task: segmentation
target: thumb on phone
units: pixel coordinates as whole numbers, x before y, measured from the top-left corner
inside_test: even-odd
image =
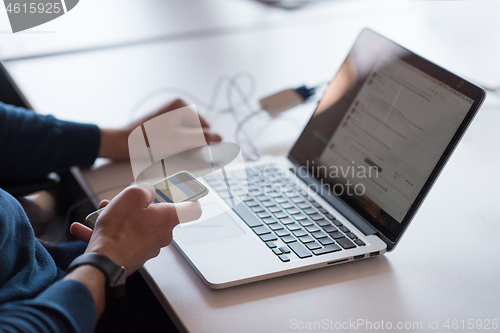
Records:
[[[202,214],[201,204],[197,201],[192,202],[186,202],[178,203],[174,204],[179,221],[179,223],[184,223],[194,221],[200,218]]]

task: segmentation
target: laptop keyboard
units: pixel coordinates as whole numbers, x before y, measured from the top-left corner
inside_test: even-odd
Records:
[[[243,171],[226,172],[227,181],[221,176],[210,175],[204,178],[233,209],[254,232],[281,261],[286,262],[291,261],[287,255],[292,251],[301,259],[354,248],[366,244],[310,196],[295,186],[291,179],[283,175],[279,169],[271,165],[266,165],[260,167]],[[241,182],[248,179],[248,194],[243,190]],[[234,196],[239,196],[243,203],[234,206]]]

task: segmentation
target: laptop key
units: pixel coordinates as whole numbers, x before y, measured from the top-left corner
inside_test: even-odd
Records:
[[[265,242],[272,241],[276,241],[278,238],[272,233],[268,233],[270,234],[265,234],[261,236],[260,235],[261,240],[263,240]]]
[[[312,233],[313,232],[319,231],[320,230],[316,225],[312,225],[307,227],[306,228],[307,231]]]
[[[345,249],[349,249],[354,248],[357,246],[348,239],[346,238],[340,238],[342,239],[338,239],[337,242]]]
[[[245,190],[241,189],[238,189],[232,192],[234,193],[241,197],[246,195],[247,194]]]
[[[252,199],[251,201],[246,201],[245,203],[247,206],[252,208],[253,207],[260,206],[259,203]]]
[[[219,192],[218,194],[221,198],[226,199],[228,199],[232,197],[232,195],[230,193],[226,192]]]
[[[291,243],[288,245],[293,252],[300,258],[305,258],[310,257],[313,255],[311,253],[305,246],[298,242],[293,242],[295,243]]]
[[[264,194],[261,194],[255,197],[258,201],[264,202],[262,201],[269,201],[270,199],[269,197]]]
[[[215,180],[217,180],[217,177],[214,175],[207,175],[209,176],[204,176],[203,178],[204,180],[209,182]]]
[[[309,218],[314,221],[322,220],[323,218],[324,217],[320,214],[312,214],[314,215],[310,215]]]
[[[278,248],[273,248],[272,251],[277,255],[283,254],[282,253],[282,251]]]
[[[328,221],[323,219],[324,220],[320,220],[316,221],[316,224],[320,226],[320,227],[324,227],[329,226],[332,224]]]
[[[256,234],[260,236],[266,234],[271,233],[271,230],[265,226],[260,226],[252,229]]]
[[[349,238],[353,240],[356,239],[357,239],[357,237],[354,233],[350,232],[346,234]]]
[[[296,229],[298,230],[294,230],[293,233],[296,237],[300,237],[308,235],[307,232],[302,229]]]
[[[257,176],[261,173],[256,169],[249,168],[245,170],[248,176]]]
[[[280,219],[281,219],[289,216],[286,213],[282,212],[278,212],[273,215],[277,218]]]
[[[268,218],[272,216],[267,212],[259,212],[261,213],[257,213],[257,216],[262,219],[264,218]]]
[[[274,191],[273,187],[270,185],[266,185],[262,187],[264,188],[263,189],[264,193],[268,194],[269,193]]]
[[[336,220],[336,219],[332,214],[327,214],[325,215],[328,219],[334,221],[332,220]]]
[[[279,223],[272,223],[274,224],[269,224],[268,227],[272,230],[274,231],[277,230],[283,229],[283,226]]]
[[[286,243],[291,243],[296,241],[296,238],[290,235],[289,236],[285,236],[281,238],[282,241]]]
[[[271,217],[267,217],[269,218],[265,218],[261,220],[266,224],[272,224],[278,222],[275,218]]]
[[[267,208],[268,207],[276,206],[276,204],[274,202],[270,201],[266,201],[262,203],[263,206]]]
[[[257,227],[262,225],[262,221],[257,218],[245,205],[239,204],[233,208],[234,210],[249,227],[254,228],[252,227]]]
[[[310,207],[311,206],[307,203],[306,202],[302,203],[299,203],[297,206],[301,209],[306,210],[304,209],[309,209]]]
[[[334,227],[335,226],[329,225],[324,227],[323,226],[323,230],[328,233],[334,232],[338,230]]]
[[[364,246],[365,244],[362,240],[358,239],[355,239],[354,242],[359,246]]]
[[[319,211],[324,214],[327,214],[328,212],[325,208],[321,207],[320,209],[319,207]]]
[[[318,211],[313,208],[306,208],[308,209],[304,209],[303,212],[308,215],[316,214],[317,212]]]
[[[270,212],[274,214],[275,213],[277,213],[282,211],[280,207],[276,206],[271,206],[273,207],[268,208]]]
[[[275,243],[271,241],[267,241],[269,242],[266,242],[266,244],[269,248],[273,249],[271,248],[275,248],[277,247]]]
[[[259,191],[259,188],[252,184],[252,182],[251,180],[248,184],[248,188],[247,186],[249,192],[258,191]]]
[[[293,224],[289,224],[285,226],[291,231],[293,231],[301,229],[301,226],[300,225],[296,223],[291,223]]]
[[[343,225],[340,221],[336,220],[333,220],[332,223],[338,227],[344,226]]]
[[[290,253],[290,249],[286,246],[282,246],[284,247],[280,247],[280,250],[283,251],[281,252],[286,254]]]
[[[247,179],[247,175],[242,170],[240,171],[235,171],[231,172],[231,175],[235,178],[239,180],[245,180]]]
[[[276,197],[275,200],[278,204],[288,203],[288,200],[281,196],[280,197]]]
[[[307,235],[307,236],[300,237],[299,239],[302,243],[306,243],[315,241],[314,238],[310,237],[312,236]]]
[[[318,240],[321,244],[326,246],[327,245],[333,244],[335,242],[329,237],[324,237],[326,238],[322,238]]]
[[[295,207],[291,204],[291,203],[287,201],[287,202],[280,204],[283,209],[290,209]]]
[[[307,227],[313,225],[314,223],[308,219],[303,220],[299,221],[299,222],[302,226]]]
[[[218,184],[220,185],[212,185],[212,188],[216,191],[218,192],[227,191],[227,186],[222,184]]]
[[[266,179],[270,182],[280,182],[281,180],[273,175],[271,175]]]
[[[289,224],[291,224],[295,222],[294,220],[289,217],[285,217],[285,218],[280,219],[280,222],[286,225]]]
[[[336,231],[328,234],[334,239],[339,239],[344,238],[344,234],[340,233],[342,232]]]
[[[291,215],[298,214],[300,213],[300,210],[296,208],[293,205],[292,208],[287,209],[287,213]]]
[[[277,256],[281,259],[282,262],[288,262],[291,260],[284,254],[282,254],[280,255]]]
[[[251,207],[251,208],[254,213],[258,213],[266,211],[265,210],[262,206],[258,205],[257,206]]]
[[[320,204],[317,202],[311,202],[314,207],[318,208],[322,208],[321,204]]]
[[[216,179],[212,179],[214,180],[207,180],[208,185],[209,183],[215,190],[215,187],[218,187],[224,185]]]
[[[299,214],[293,215],[294,219],[298,221],[303,220],[308,218],[303,214],[301,213]]]
[[[327,234],[322,231],[319,231],[315,232],[311,233],[311,234],[314,238],[318,239],[322,238],[327,237]]]
[[[314,250],[317,249],[322,248],[322,246],[316,242],[311,242],[306,244],[305,243],[306,247],[310,250]]]
[[[339,229],[345,233],[349,233],[350,231],[347,227],[343,226],[342,225]]]
[[[275,232],[278,237],[282,237],[290,235],[290,233],[285,229],[278,229],[280,230],[276,230]]]
[[[328,245],[321,249],[313,250],[312,252],[316,255],[320,255],[338,251],[342,250],[341,249],[338,245],[334,244],[330,245]]]

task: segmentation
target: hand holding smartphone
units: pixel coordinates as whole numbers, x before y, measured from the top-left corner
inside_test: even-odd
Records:
[[[156,192],[154,202],[159,203],[165,202],[170,203],[178,203],[188,201],[195,201],[207,195],[209,190],[195,178],[192,174],[187,171],[181,171],[154,184],[155,190]],[[102,208],[90,214],[86,217],[86,222],[93,228],[99,215],[104,208]]]

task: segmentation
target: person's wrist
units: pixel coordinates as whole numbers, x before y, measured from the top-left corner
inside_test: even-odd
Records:
[[[99,150],[98,157],[109,158],[115,160],[124,160],[128,158],[128,135],[130,131],[126,127],[121,129],[100,129],[101,135],[100,149]]]
[[[102,272],[98,276],[104,275],[105,291],[104,289],[105,299],[105,306],[114,306],[122,299],[126,291],[126,270],[124,266],[117,265],[113,260],[105,255],[95,252],[90,253],[86,253],[76,258],[68,267],[66,275],[71,277],[74,276],[75,279],[83,283],[91,290],[97,291],[97,294],[102,295],[102,280],[97,282],[95,280],[95,270],[91,270],[87,268],[84,270],[77,270],[82,266],[92,266]],[[77,272],[72,275],[71,274],[75,271]],[[90,283],[92,285],[87,285],[86,283]],[[87,276],[84,277],[86,272]]]
[[[85,253],[98,253],[103,255],[109,258],[114,261],[117,265],[126,267],[127,276],[134,272],[132,269],[127,263],[127,259],[123,256],[123,251],[119,251],[119,246],[115,244],[111,242],[105,242],[105,245],[101,245],[88,247]]]

